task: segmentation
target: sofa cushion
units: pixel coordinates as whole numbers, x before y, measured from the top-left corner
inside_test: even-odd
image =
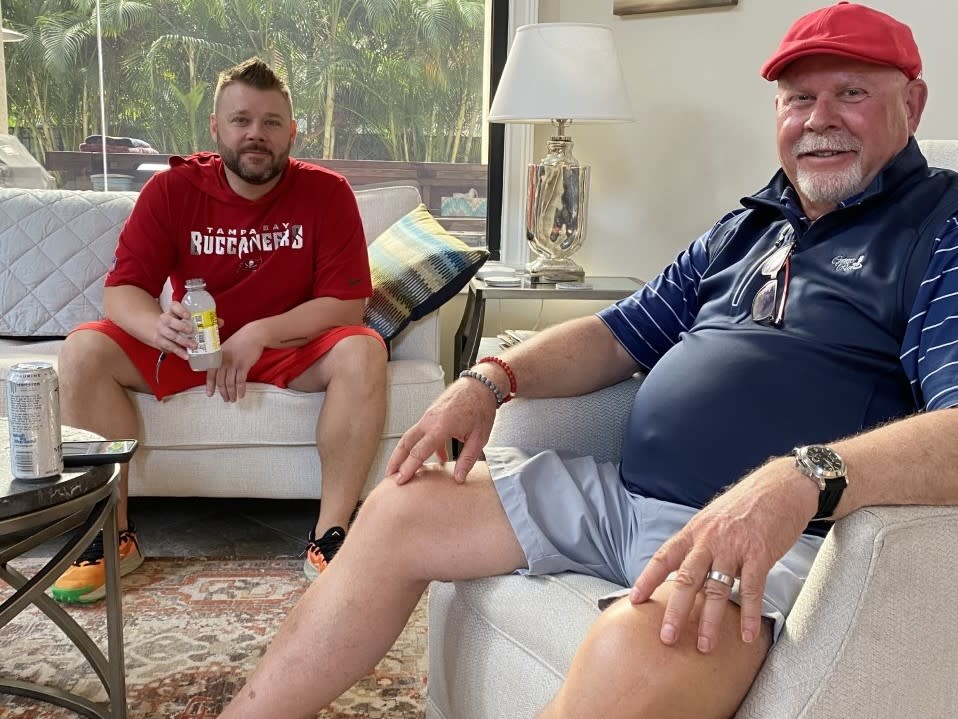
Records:
[[[435,582],[430,585],[428,599],[429,623],[429,673],[427,718],[513,719],[535,716],[555,694],[569,668],[576,649],[598,615],[597,598],[621,587],[600,579],[569,573],[545,576],[505,576],[450,583]]]
[[[118,235],[135,201],[136,193],[55,191],[0,188],[0,227],[4,228],[0,251],[0,337],[63,337],[80,322],[102,318],[103,277],[112,262]]]
[[[143,419],[143,448],[152,449],[164,448],[253,446],[278,445],[315,447],[315,424],[325,397],[325,392],[307,393],[260,383],[249,383],[243,400],[227,404],[217,395],[208,397],[203,386],[177,393],[158,401],[152,395],[130,392],[138,413]],[[387,401],[389,409],[383,430],[383,436],[399,436],[418,420],[444,384],[442,369],[438,364],[421,360],[402,360],[387,363]],[[203,429],[198,437],[198,427]]]
[[[460,291],[475,274],[488,257],[488,252],[484,249],[470,247],[449,233],[433,218],[423,204],[392,225],[368,247],[373,285],[373,294],[365,309],[364,322],[377,331],[389,342],[411,321],[419,319],[436,310]]]

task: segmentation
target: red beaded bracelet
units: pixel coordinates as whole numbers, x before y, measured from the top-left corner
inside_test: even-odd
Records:
[[[486,362],[494,363],[500,366],[505,372],[509,380],[510,387],[509,392],[503,400],[503,403],[510,401],[517,393],[517,380],[514,372],[507,362],[500,358],[495,356],[486,356],[479,359],[476,364],[480,364]]]

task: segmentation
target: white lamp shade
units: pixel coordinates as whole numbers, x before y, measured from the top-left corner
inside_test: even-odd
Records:
[[[573,23],[543,23],[518,27],[488,117],[489,122],[516,123],[543,123],[558,119],[594,122],[628,122],[634,119],[620,64],[618,60],[611,28],[602,25]]]

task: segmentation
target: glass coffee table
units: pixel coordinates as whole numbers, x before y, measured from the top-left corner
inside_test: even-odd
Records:
[[[43,480],[20,480],[12,478],[9,452],[7,419],[0,417],[0,579],[15,591],[0,604],[0,643],[3,639],[3,627],[28,607],[35,606],[54,623],[80,651],[100,680],[108,697],[107,702],[96,702],[58,688],[15,679],[3,675],[3,662],[0,658],[0,692],[46,701],[95,719],[127,719],[118,552],[118,536],[115,511],[119,496],[119,470],[116,464],[67,470],[59,476]],[[106,655],[72,617],[45,592],[88,545],[102,528],[105,554],[107,647]],[[44,566],[28,578],[8,563],[49,540],[62,537],[65,543]],[[92,433],[63,427],[63,440],[101,439]]]

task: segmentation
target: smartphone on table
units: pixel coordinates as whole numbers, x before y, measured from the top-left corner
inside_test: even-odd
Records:
[[[124,463],[129,461],[135,452],[137,445],[137,439],[126,439],[122,440],[72,441],[63,441],[62,446],[64,467],[90,466],[113,463]]]

